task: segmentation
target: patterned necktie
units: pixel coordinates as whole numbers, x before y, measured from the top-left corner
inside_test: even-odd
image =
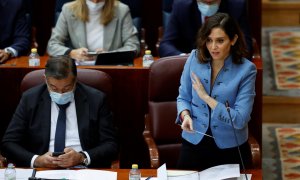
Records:
[[[63,105],[59,105],[57,104],[59,108],[59,113],[57,121],[55,136],[54,145],[54,152],[63,152],[65,147],[65,143],[66,129],[66,108],[70,105],[70,101],[69,103]]]

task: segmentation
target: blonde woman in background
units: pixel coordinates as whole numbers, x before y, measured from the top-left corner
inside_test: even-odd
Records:
[[[64,5],[61,12],[48,44],[47,51],[50,56],[67,55],[74,59],[84,61],[93,59],[94,57],[88,55],[88,51],[94,51],[98,53],[109,51],[117,51],[134,50],[138,54],[140,49],[139,48],[138,33],[132,22],[132,20],[128,6],[116,0],[75,0]]]

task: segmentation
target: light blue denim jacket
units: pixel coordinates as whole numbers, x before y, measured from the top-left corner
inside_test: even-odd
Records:
[[[230,55],[226,60],[223,67],[217,76],[211,89],[211,77],[212,69],[210,63],[201,64],[198,60],[197,55],[197,51],[193,50],[186,63],[181,78],[181,84],[179,88],[179,95],[177,98],[177,105],[178,115],[175,123],[180,123],[180,113],[184,110],[189,110],[193,123],[194,130],[205,133],[210,126],[213,137],[218,147],[222,149],[236,147],[237,145],[234,135],[234,133],[228,113],[226,109],[225,102],[228,101],[230,106],[230,110],[233,122],[233,125],[237,134],[238,144],[240,145],[246,142],[248,138],[248,123],[251,119],[250,114],[251,114],[254,101],[255,93],[256,66],[251,62],[244,58],[242,64],[234,64]],[[192,87],[191,72],[195,73],[201,81],[207,93],[218,102],[216,107],[209,112],[209,106],[200,98]],[[192,144],[198,144],[202,139],[204,135],[199,133],[191,133],[184,131],[182,133],[182,137]]]

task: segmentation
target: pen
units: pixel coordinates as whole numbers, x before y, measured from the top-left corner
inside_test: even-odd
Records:
[[[204,133],[194,130],[193,131],[197,133],[202,134],[209,137],[214,138],[214,137]]]
[[[205,133],[195,130],[191,131],[194,132],[195,132],[206,136],[214,139],[214,137]],[[180,126],[182,125],[180,124],[176,124]]]
[[[145,180],[149,180],[154,176],[150,176],[145,179]]]

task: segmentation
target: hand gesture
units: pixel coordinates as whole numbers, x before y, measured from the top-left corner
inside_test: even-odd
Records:
[[[200,80],[193,71],[192,74],[192,85],[195,90],[200,98],[203,100],[207,99],[209,97],[206,91],[205,90],[203,85]]]

